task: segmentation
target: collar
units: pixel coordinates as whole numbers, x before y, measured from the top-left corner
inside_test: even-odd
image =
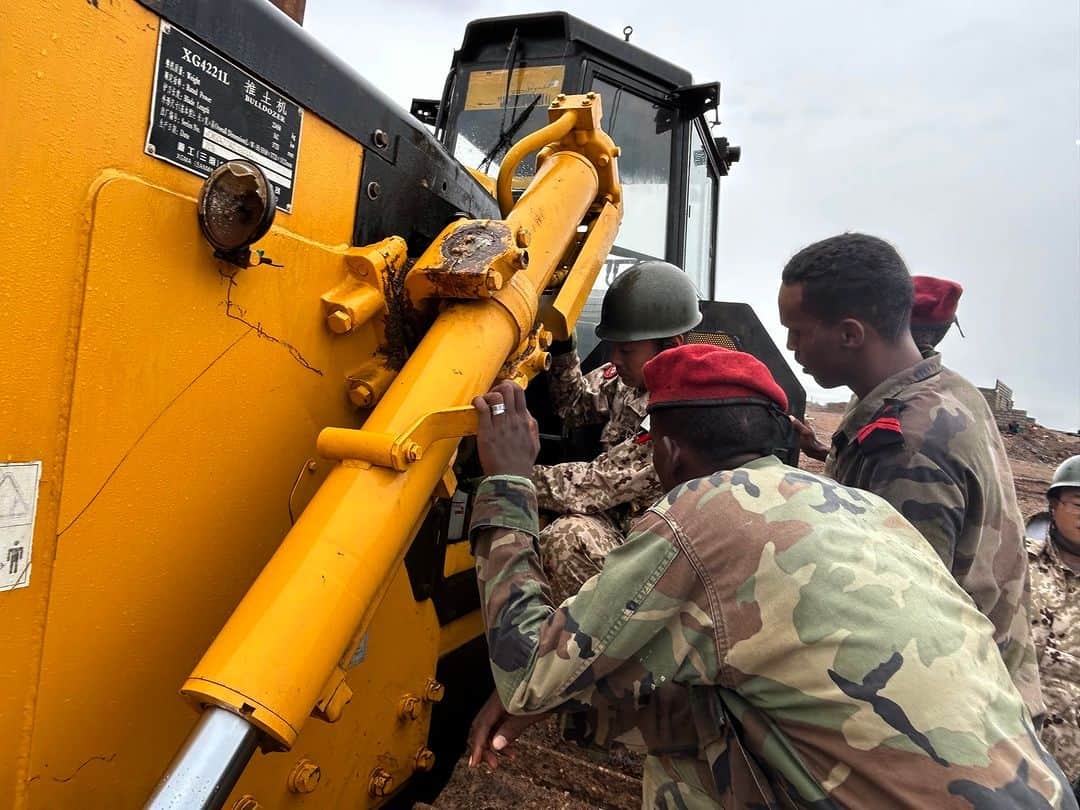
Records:
[[[1063,560],[1057,547],[1056,538],[1056,531],[1051,523],[1047,533],[1047,540],[1044,551],[1047,557],[1060,569],[1073,576],[1080,576],[1080,571],[1075,571],[1068,565]]]
[[[938,375],[942,372],[941,353],[934,353],[883,381],[862,399],[857,401],[849,408],[833,438],[834,445],[844,446],[854,441],[860,429],[872,419],[883,406],[886,399],[892,399],[909,387]],[[843,435],[843,440],[837,440]]]
[[[752,469],[756,470],[784,466],[782,462],[774,455],[769,454],[745,463],[734,469]]]
[[[626,403],[629,408],[640,417],[644,418],[647,412],[649,396],[647,390],[643,389],[631,389],[619,380],[618,385],[621,390],[626,392]]]

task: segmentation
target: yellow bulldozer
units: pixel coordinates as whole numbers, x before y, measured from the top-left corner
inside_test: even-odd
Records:
[[[688,72],[564,13],[479,20],[468,25],[440,99],[414,101],[410,113],[395,106],[272,4],[263,0],[75,0],[58,4],[10,3],[0,9],[1,147],[5,180],[0,213],[0,618],[0,808],[363,808],[433,796],[454,768],[469,720],[492,689],[467,533],[470,483],[479,473],[469,437],[476,429],[470,400],[500,378],[520,381],[541,424],[545,462],[595,454],[595,436],[564,431],[545,398],[550,341],[576,333],[586,368],[605,360],[593,333],[603,291],[638,259],[661,257],[684,268],[702,292],[705,321],[692,338],[754,352],[772,367],[800,416],[803,392],[748,306],[714,301],[718,185],[739,155],[705,120],[719,103],[719,84],[693,84]]]

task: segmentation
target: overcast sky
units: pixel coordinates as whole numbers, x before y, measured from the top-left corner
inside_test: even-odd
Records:
[[[946,363],[982,387],[999,378],[1014,388],[1016,404],[1050,426],[1074,430],[1080,427],[1080,1],[1040,0],[797,2],[793,0],[709,4],[595,0],[558,6],[614,34],[632,24],[634,43],[692,71],[695,82],[721,81],[723,134],[743,148],[743,157],[721,189],[718,299],[749,302],[782,347],[775,300],[780,272],[788,257],[807,243],[849,229],[885,237],[897,246],[913,273],[955,278],[965,286],[958,313],[966,339],[952,331],[941,346]],[[553,6],[471,0],[450,4],[404,0],[374,5],[343,0],[308,0],[305,28],[406,108],[412,97],[437,97],[469,19],[548,10]],[[804,379],[811,399],[847,399],[846,388],[826,392]]]

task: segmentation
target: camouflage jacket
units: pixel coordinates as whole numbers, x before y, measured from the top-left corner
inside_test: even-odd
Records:
[[[713,798],[726,807],[907,807],[918,808],[1077,807],[1062,773],[1035,736],[1031,720],[993,642],[993,631],[917,531],[883,500],[765,458],[679,486],[642,516],[624,545],[608,554],[602,572],[557,609],[551,605],[536,550],[537,518],[533,487],[526,479],[500,475],[481,482],[470,525],[492,668],[502,701],[511,713],[590,708],[600,715],[625,714],[685,688],[693,709],[678,716],[693,723],[699,758],[709,763]]]
[[[561,514],[606,512],[615,524],[625,531],[631,520],[651,505],[663,494],[651,463],[651,444],[648,440],[646,411],[648,394],[625,386],[609,363],[582,376],[577,355],[573,352],[554,357],[549,375],[552,400],[556,410],[568,428],[603,423],[600,441],[602,452],[592,461],[535,466],[533,474],[540,508]]]
[[[1034,644],[1031,635],[1030,591],[1022,518],[1018,508],[1009,459],[989,408],[979,391],[961,376],[942,366],[940,354],[935,354],[891,377],[849,408],[834,436],[824,472],[842,484],[873,492],[889,502],[922,533],[978,607],[995,625],[995,638],[1007,666],[1033,717],[1044,713]]]
[[[1031,567],[1032,603],[1035,619],[1033,630],[1047,711],[1042,733],[1043,742],[1058,760],[1067,776],[1073,781],[1080,780],[1080,573],[1069,568],[1060,557],[1052,539],[1044,535],[1040,538],[1027,540]]]

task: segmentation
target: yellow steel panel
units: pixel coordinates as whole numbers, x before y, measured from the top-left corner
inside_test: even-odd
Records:
[[[260,243],[284,267],[241,270],[233,286],[222,278],[195,226],[193,201],[128,177],[115,177],[103,184],[94,202],[86,290],[71,416],[72,431],[61,510],[64,516],[50,603],[30,772],[35,807],[72,806],[77,795],[125,805],[144,799],[195,717],[175,693],[190,666],[211,639],[288,528],[288,495],[323,423],[348,424],[353,417],[341,392],[347,353],[333,349],[349,342],[360,352],[376,342],[370,329],[340,339],[324,329],[318,293],[338,282],[343,271],[340,255],[276,230]],[[230,316],[224,301],[230,295],[241,304],[245,323]],[[153,258],[145,264],[128,259],[131,254]],[[77,779],[63,781],[85,763]],[[425,649],[434,657],[434,640]]]
[[[313,115],[305,116],[293,215],[278,212],[275,229],[260,245],[284,267],[242,271],[231,297],[254,328],[226,317],[227,287],[196,228],[193,201],[202,180],[143,154],[159,20],[134,3],[72,3],[48,8],[8,4],[0,8],[0,78],[6,103],[21,115],[0,117],[6,200],[0,210],[0,251],[17,260],[4,269],[0,310],[5,326],[0,414],[5,429],[0,458],[43,461],[31,586],[0,595],[5,624],[5,654],[0,662],[0,807],[139,806],[197,717],[176,693],[179,685],[287,529],[289,491],[323,424],[353,424],[341,387],[350,356],[368,356],[377,343],[371,329],[335,339],[322,326],[317,297],[342,279],[344,267],[325,246],[344,246],[351,238],[362,149]],[[426,734],[426,719],[403,731],[392,722],[394,689],[419,688],[433,672],[438,630],[430,603],[416,605],[402,573],[385,597],[395,615],[371,623],[368,660],[348,673],[357,697],[337,725],[312,721],[299,741],[329,776],[312,799],[318,807],[365,803],[366,780],[350,772],[386,756],[405,764]],[[258,756],[241,783],[268,807],[281,805],[292,755]],[[325,374],[314,375],[271,337],[287,340]],[[330,467],[322,463],[297,497],[301,505]],[[409,650],[384,654],[399,632],[416,642]],[[107,62],[109,81],[86,66]],[[362,714],[381,730],[356,727]],[[372,692],[387,696],[385,707],[371,700]]]
[[[446,655],[466,643],[483,634],[484,630],[483,616],[479,609],[459,618],[441,628],[441,635],[439,649],[440,656]]]
[[[444,577],[448,577],[460,572],[470,570],[474,567],[475,562],[470,550],[470,544],[467,540],[447,545],[444,563]]]

